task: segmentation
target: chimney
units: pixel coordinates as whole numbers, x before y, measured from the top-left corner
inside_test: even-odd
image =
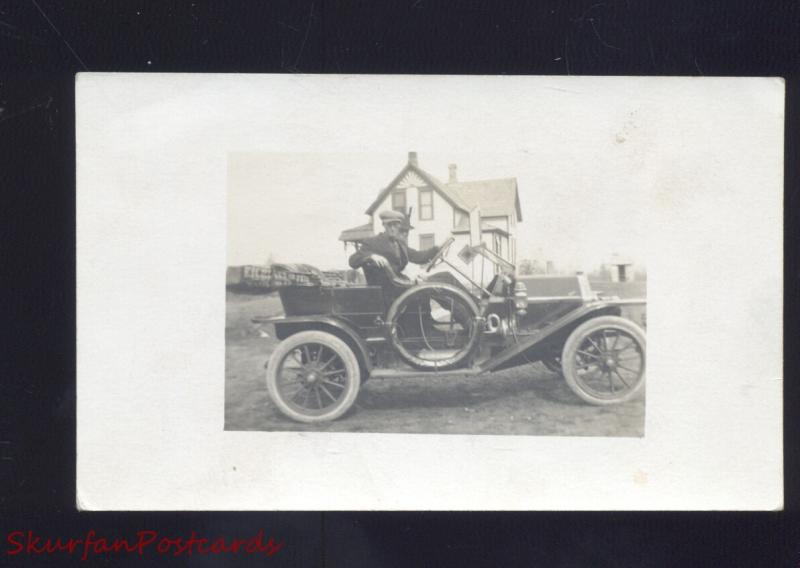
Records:
[[[412,151],[411,150],[408,154],[408,164],[413,166],[418,167],[417,153]]]
[[[457,183],[457,165],[455,164],[449,164],[449,183]]]

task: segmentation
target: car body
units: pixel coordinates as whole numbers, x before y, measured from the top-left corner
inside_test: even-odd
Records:
[[[638,395],[644,386],[646,346],[644,330],[634,321],[623,316],[633,307],[644,307],[645,300],[604,297],[592,291],[586,276],[519,276],[482,247],[473,247],[472,254],[483,254],[498,264],[498,273],[488,286],[460,284],[452,278],[441,283],[434,278],[395,289],[373,284],[348,286],[290,285],[278,288],[285,315],[271,317],[255,316],[252,321],[258,325],[273,324],[279,344],[267,363],[267,382],[271,398],[284,414],[303,423],[338,419],[351,407],[361,385],[371,378],[398,378],[429,375],[443,376],[488,375],[512,367],[539,362],[563,376],[572,391],[587,403],[604,405],[624,402]],[[428,265],[448,264],[446,273],[466,275],[441,255]]]

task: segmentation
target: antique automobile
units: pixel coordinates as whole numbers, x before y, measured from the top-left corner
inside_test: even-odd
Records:
[[[417,282],[401,279],[388,268],[365,267],[367,284],[346,287],[292,282],[278,288],[285,315],[271,317],[259,316],[252,319],[256,325],[273,324],[279,343],[267,363],[267,386],[271,398],[282,413],[299,422],[317,422],[338,419],[352,407],[361,386],[371,378],[397,378],[427,376],[489,376],[497,371],[537,362],[562,375],[570,389],[587,404],[608,405],[627,401],[641,393],[645,380],[646,341],[643,329],[629,318],[621,317],[626,307],[644,304],[644,300],[604,297],[592,291],[586,276],[517,276],[512,265],[483,246],[465,247],[457,255],[461,262],[447,260],[452,237],[423,269],[428,274],[436,267],[445,268]],[[479,255],[494,265],[494,275],[486,285],[473,279],[467,268]]]

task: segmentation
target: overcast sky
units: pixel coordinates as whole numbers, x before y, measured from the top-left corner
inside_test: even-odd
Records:
[[[388,184],[406,163],[406,155],[370,154],[304,154],[236,153],[229,156],[229,263],[234,264],[263,263],[271,253],[277,260],[287,262],[306,262],[326,268],[344,266],[346,257],[338,237],[343,229],[365,223],[368,219],[364,212],[380,190]],[[568,165],[569,157],[558,159],[551,155],[533,156],[521,153],[504,155],[475,155],[419,154],[420,167],[442,179],[447,179],[448,163],[458,163],[460,180],[472,180],[515,176],[519,184],[523,221],[518,227],[519,259],[528,257],[551,258],[562,264],[578,265],[589,268],[604,261],[614,252],[644,260],[644,216],[640,210],[647,205],[635,188],[626,192],[591,177],[603,175],[603,165],[594,162],[589,175],[578,165]],[[554,161],[573,171],[569,175],[551,167]]]
[[[553,259],[559,268],[592,270],[615,253],[646,265],[648,235],[659,228],[648,220],[648,208],[668,205],[702,177],[711,175],[722,131],[745,137],[730,120],[760,104],[756,93],[726,98],[728,83],[685,79],[542,77],[535,78],[487,77],[328,77],[315,86],[308,77],[269,93],[269,108],[251,119],[239,139],[262,130],[270,139],[270,150],[238,141],[236,150],[228,152],[228,264],[263,263],[271,253],[279,261],[312,263],[322,268],[345,267],[346,257],[338,237],[341,230],[367,222],[364,210],[407,162],[407,151],[418,151],[419,167],[446,181],[449,163],[457,163],[459,180],[517,177],[524,220],[517,229],[518,259],[533,257]],[[749,142],[742,137],[740,151],[745,158]],[[255,90],[244,94],[244,103],[260,94]]]

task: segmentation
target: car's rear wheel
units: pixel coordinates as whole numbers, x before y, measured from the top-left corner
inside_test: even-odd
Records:
[[[577,327],[566,341],[562,354],[562,367],[565,379],[568,385],[575,394],[585,401],[597,405],[608,405],[624,402],[634,397],[641,392],[645,382],[646,341],[644,333],[638,326],[629,320],[614,316],[604,316],[591,319]]]
[[[320,331],[305,331],[291,336],[280,343],[270,358],[267,370],[267,384],[270,396],[280,411],[289,418],[306,423],[329,421],[340,417],[351,407],[357,396],[360,384],[360,373],[358,361],[352,350],[340,339],[332,334]]]

